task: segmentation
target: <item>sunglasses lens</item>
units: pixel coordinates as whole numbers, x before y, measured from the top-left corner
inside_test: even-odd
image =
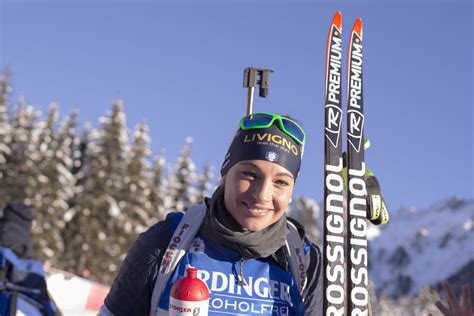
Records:
[[[257,113],[257,114],[250,115],[248,116],[243,120],[243,124],[244,128],[256,128],[265,127],[269,125],[272,120],[273,117],[270,115]]]
[[[286,119],[282,119],[283,125],[287,132],[293,136],[295,138],[302,143],[304,142],[304,133],[300,127],[290,120]]]

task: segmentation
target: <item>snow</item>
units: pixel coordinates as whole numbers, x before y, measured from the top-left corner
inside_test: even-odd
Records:
[[[473,223],[474,223],[472,219],[468,219],[468,221],[467,219],[463,225],[464,230],[468,231],[473,229]]]
[[[423,285],[439,283],[457,272],[474,258],[473,243],[474,238],[473,221],[474,201],[468,201],[457,198],[453,198],[438,203],[430,209],[418,210],[414,208],[405,208],[393,214],[390,223],[381,229],[381,233],[371,240],[370,249],[371,264],[370,269],[372,279],[377,290],[389,295],[399,296],[400,294],[415,295]],[[400,293],[399,280],[404,277],[408,277],[411,281],[408,293]],[[399,258],[405,256],[405,252],[407,258]]]
[[[379,236],[380,236],[381,232],[379,227],[368,222],[369,223],[367,233],[367,238],[369,241]]]
[[[84,316],[89,315],[97,315],[100,307],[103,303],[105,297],[110,289],[106,285],[99,284],[84,278],[59,270],[49,267],[45,267],[47,274],[47,282],[48,290],[53,299],[64,316],[71,316],[80,315]]]

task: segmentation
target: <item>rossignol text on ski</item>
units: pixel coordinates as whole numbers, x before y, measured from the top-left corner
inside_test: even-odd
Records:
[[[329,31],[326,54],[325,106],[325,150],[324,173],[324,239],[323,243],[324,261],[324,276],[323,284],[324,292],[323,309],[325,315],[340,315],[344,313],[345,291],[345,273],[344,212],[343,199],[344,199],[342,171],[343,167],[341,130],[342,124],[342,92],[341,88],[342,48],[342,14],[338,11],[334,17]]]
[[[342,14],[338,11],[333,19],[329,32],[326,51],[325,110],[325,151],[324,174],[324,237],[323,242],[324,260],[323,309],[324,315],[368,315],[368,275],[367,222],[364,150],[364,121],[362,83],[362,22],[359,17],[354,24],[350,38],[348,53],[347,82],[347,156],[343,158],[342,149],[342,69]],[[346,199],[344,199],[343,159],[346,159],[348,170],[347,178]]]
[[[348,53],[347,84],[347,160],[348,172],[347,177],[348,181],[347,190],[347,213],[348,219],[346,223],[347,231],[347,302],[347,315],[368,315],[368,261],[367,236],[367,221],[366,188],[364,176],[366,171],[364,159],[364,109],[363,105],[362,54],[362,38],[363,34],[362,21],[359,17],[355,22],[351,32]]]

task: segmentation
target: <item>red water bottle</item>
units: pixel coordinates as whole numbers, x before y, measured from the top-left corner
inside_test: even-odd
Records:
[[[187,273],[186,277],[180,279],[172,286],[170,294],[169,315],[190,316],[208,316],[208,311],[210,294],[207,285],[201,280],[197,278],[197,268],[187,268]]]

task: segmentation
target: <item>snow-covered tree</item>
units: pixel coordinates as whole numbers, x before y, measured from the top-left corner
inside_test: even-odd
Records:
[[[321,241],[319,240],[321,235],[319,223],[319,217],[320,209],[317,203],[312,199],[304,197],[297,197],[290,205],[287,215],[295,219],[304,226],[307,237],[315,244],[319,244]]]
[[[152,223],[152,205],[150,200],[151,188],[151,183],[150,162],[147,160],[151,152],[149,147],[150,139],[148,135],[148,127],[144,124],[139,124],[136,128],[133,137],[133,141],[126,175],[124,179],[124,196],[126,196],[126,211],[129,225],[133,226],[130,243],[135,239],[135,235],[144,231]]]
[[[11,75],[8,69],[4,73],[0,74],[0,107],[7,108],[8,108],[9,101],[12,89],[10,83],[11,79]]]
[[[37,143],[39,151],[40,157],[40,164],[47,164],[49,160],[53,157],[54,153],[55,139],[56,127],[59,115],[58,105],[52,102],[49,107],[48,112],[46,119],[38,124],[38,128],[37,132],[38,138]]]
[[[183,150],[178,158],[169,182],[169,194],[171,198],[171,202],[170,209],[177,211],[184,211],[196,201],[196,193],[193,184],[195,177],[195,165],[190,156],[191,154],[192,137],[187,137]]]
[[[375,299],[372,308],[372,315],[390,316],[407,315],[407,316],[430,315],[440,315],[440,310],[435,306],[435,302],[440,299],[439,294],[434,290],[428,287],[423,287],[420,291],[414,298],[407,297],[403,297],[396,299],[384,296],[380,296]]]
[[[62,233],[64,245],[64,254],[62,257],[62,264],[63,269],[80,275],[86,269],[87,259],[91,241],[94,237],[94,230],[93,225],[97,225],[97,219],[92,218],[93,201],[88,201],[87,198],[92,196],[91,192],[84,192],[84,186],[89,181],[94,181],[92,176],[93,170],[91,161],[93,156],[90,153],[90,146],[93,132],[92,125],[87,121],[83,128],[82,136],[79,142],[75,141],[73,148],[73,172],[76,182],[74,189],[74,195],[69,204],[69,210],[64,214],[65,228]]]
[[[46,263],[57,267],[61,267],[62,259],[56,255],[64,252],[64,247],[62,235],[62,231],[65,227],[65,221],[64,217],[69,208],[69,203],[74,193],[75,179],[71,172],[72,168],[71,150],[75,137],[75,130],[77,123],[77,113],[73,112],[70,117],[62,121],[60,129],[57,133],[55,127],[58,114],[56,105],[51,105],[48,117],[44,123],[43,128],[39,135],[39,147],[41,155],[41,160],[39,166],[41,175],[37,192],[40,198],[34,200],[36,215],[36,220],[32,230],[34,239],[39,257]]]
[[[11,143],[10,147],[11,153],[7,161],[3,179],[1,180],[0,199],[0,203],[13,202],[19,202],[31,205],[37,194],[37,182],[39,174],[38,167],[39,156],[37,149],[36,120],[38,113],[32,106],[28,105],[23,97],[20,97],[18,104],[14,109],[13,116],[11,123]]]
[[[10,75],[7,71],[6,73],[0,75],[0,181],[3,177],[7,161],[7,157],[10,156],[11,152],[10,148],[11,134],[10,123],[8,119],[8,104],[10,97],[11,90],[10,81]]]
[[[11,131],[8,113],[9,99],[11,91],[10,80],[10,76],[8,72],[3,73],[5,74],[0,74],[0,181],[4,178],[4,174],[6,169],[7,160],[11,153],[10,145],[11,139]]]
[[[71,148],[71,157],[73,166],[72,167],[72,174],[77,175],[80,171],[84,164],[84,160],[86,156],[85,153],[90,140],[88,137],[90,137],[92,126],[90,122],[85,122],[82,128],[83,129],[81,137],[77,136],[74,139]],[[77,113],[78,116],[78,110]]]
[[[165,172],[165,164],[166,162],[164,152],[162,151],[158,155],[154,157],[154,161],[152,169],[152,179],[150,199],[153,210],[153,219],[156,221],[164,219],[167,213],[170,210],[171,200],[167,194],[167,180]]]
[[[127,153],[128,139],[125,116],[123,109],[123,103],[120,99],[113,103],[111,113],[100,119],[102,126],[91,133],[91,141],[87,148],[83,166],[78,179],[78,186],[75,201],[75,217],[74,222],[79,222],[81,226],[80,231],[82,244],[78,245],[72,242],[71,247],[81,247],[85,254],[80,257],[74,269],[80,273],[87,268],[95,277],[99,278],[104,282],[110,282],[113,278],[130,245],[130,234],[135,234],[127,217],[127,213],[122,211],[127,205],[126,196],[122,196],[127,169],[128,158]]]
[[[213,172],[213,168],[210,164],[205,164],[203,168],[203,172],[198,175],[197,194],[197,198],[196,203],[203,203],[205,197],[208,197],[213,186],[212,181],[212,180],[214,176]]]

